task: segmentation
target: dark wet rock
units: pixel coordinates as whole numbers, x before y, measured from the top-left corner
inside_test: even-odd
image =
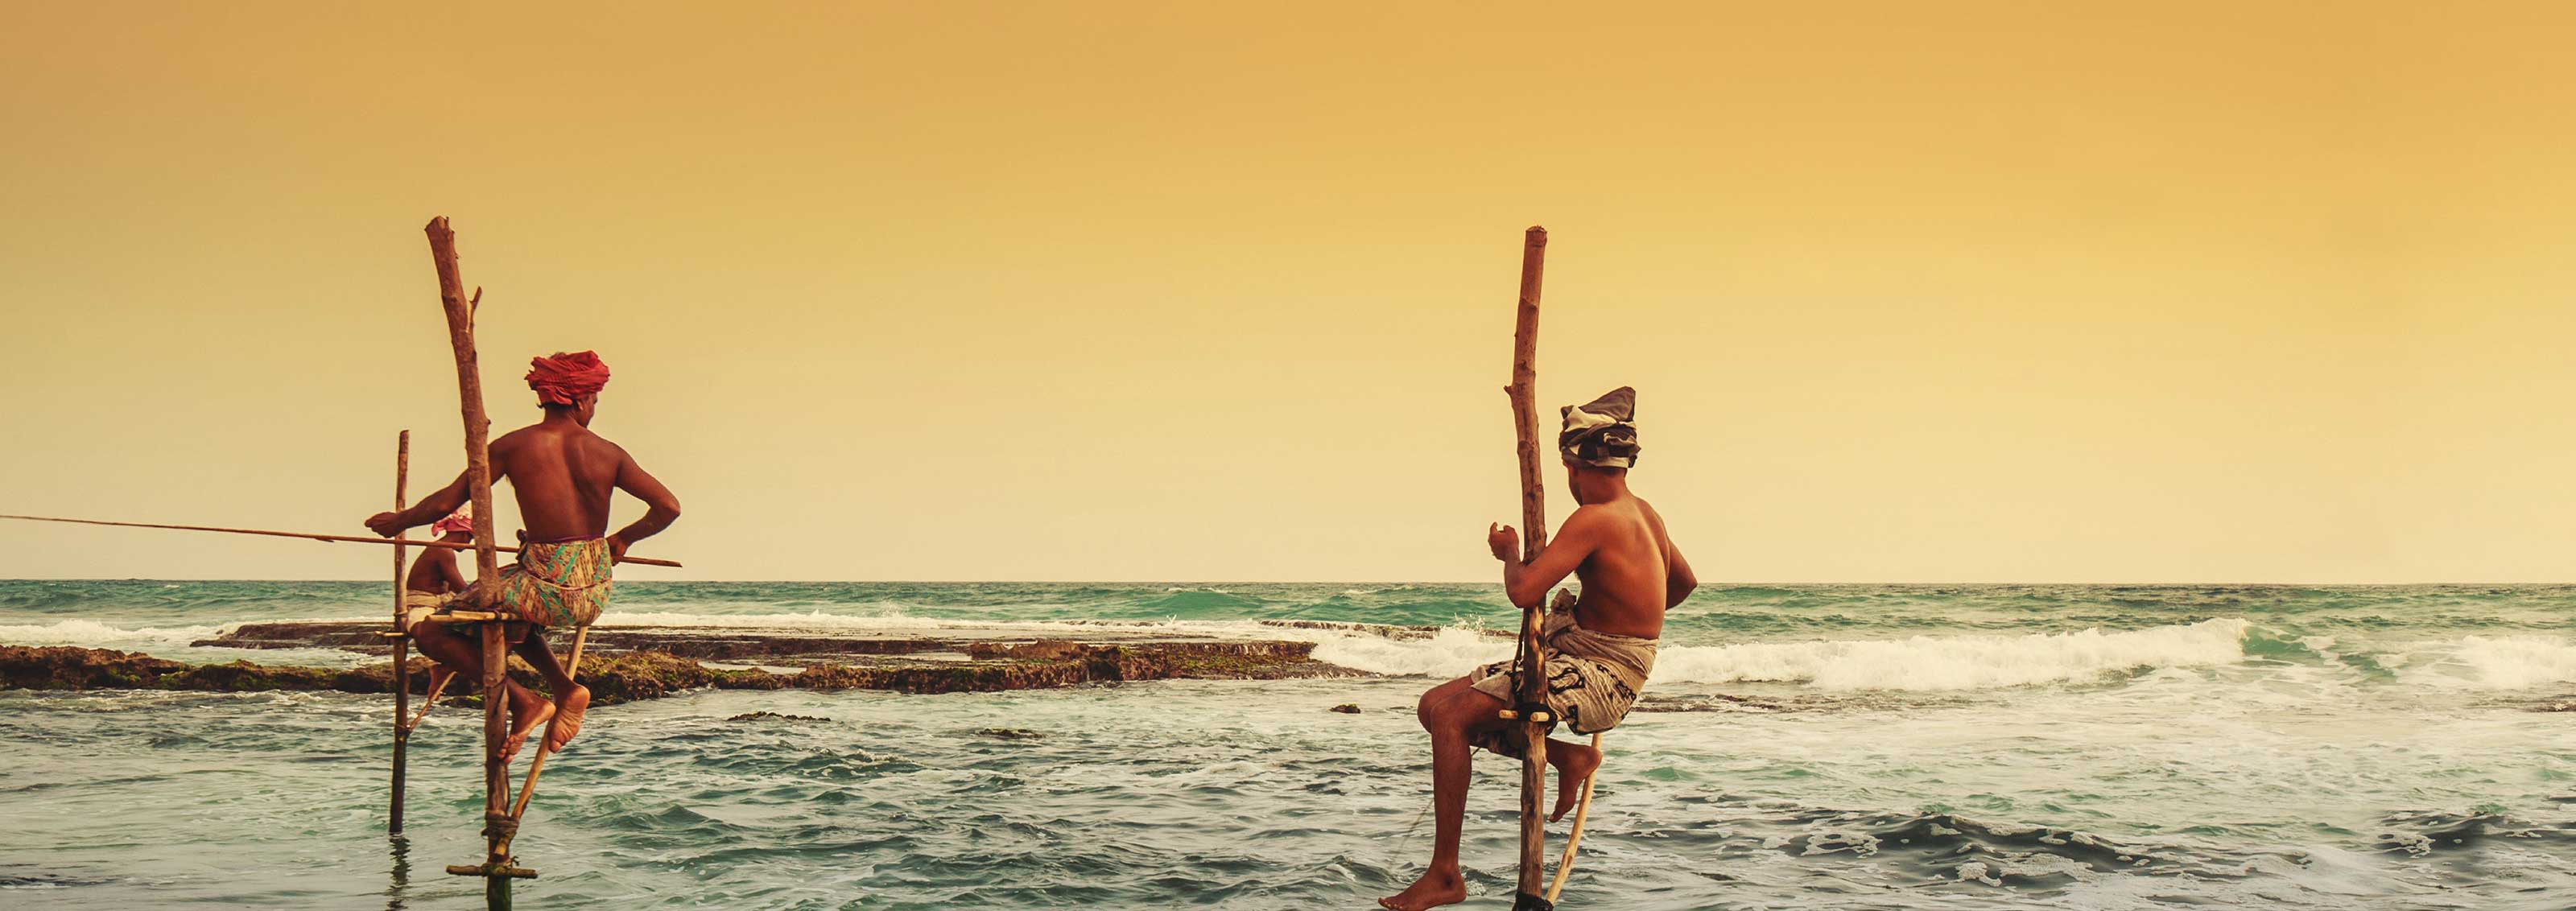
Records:
[[[1001,739],[1035,739],[1041,737],[1040,733],[1032,730],[1009,728],[986,728],[975,731],[976,735]]]
[[[1047,639],[1017,644],[1002,643],[998,644],[978,643],[969,646],[969,654],[979,660],[1003,657],[1034,660],[1054,660],[1083,657],[1087,652],[1083,645],[1068,640]]]
[[[64,646],[44,647],[0,646],[0,681],[9,688],[32,689],[93,689],[152,688],[161,678],[188,668],[185,664],[135,653]]]
[[[710,685],[719,673],[690,660],[661,653],[635,652],[595,656],[586,659],[576,675],[578,682],[591,689],[593,704],[607,704],[657,698]],[[534,684],[532,673],[523,683]]]
[[[630,627],[593,628],[578,675],[598,706],[659,697],[701,688],[752,690],[885,690],[910,693],[986,692],[1170,679],[1269,679],[1359,675],[1311,658],[1312,642],[1232,640],[1178,633],[1150,625],[1103,625],[1096,636],[1086,631],[1083,640],[1013,637],[1006,631],[969,631],[945,636],[859,635],[791,630]],[[394,686],[390,661],[353,669],[266,666],[246,661],[197,667],[142,655],[91,649],[0,647],[0,683],[16,688],[72,689],[127,688],[227,691],[322,690],[388,694]],[[335,648],[366,654],[389,654],[381,624],[362,622],[246,624],[199,645],[238,648]],[[541,680],[515,656],[510,674],[522,684],[542,690]],[[426,692],[429,662],[413,659],[412,689]],[[446,691],[453,696],[472,696],[477,682],[459,677]],[[726,667],[724,661],[757,666]]]
[[[1445,628],[1438,626],[1394,625],[1291,619],[1262,619],[1255,621],[1261,626],[1288,629],[1336,630],[1364,633],[1399,640],[1411,640],[1433,638]],[[1510,629],[1483,629],[1476,631],[1485,638],[1515,639],[1519,630],[1515,627]]]
[[[390,661],[381,667],[349,669],[265,666],[238,660],[229,664],[195,666],[165,677],[166,686],[156,688],[221,692],[308,691],[323,690],[356,693],[391,693],[393,685]]]
[[[1348,714],[1358,714],[1362,711],[1358,705],[1346,703],[1334,706],[1328,710],[1335,713]]]
[[[772,720],[802,722],[826,722],[830,719],[820,717],[783,714],[766,711],[757,711],[729,717],[726,721],[737,722],[763,720]]]

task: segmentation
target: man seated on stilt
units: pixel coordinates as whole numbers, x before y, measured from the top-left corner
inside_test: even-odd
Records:
[[[490,441],[488,452],[492,481],[510,483],[526,530],[519,561],[503,568],[491,591],[457,601],[510,614],[503,637],[544,677],[556,698],[550,703],[511,680],[506,686],[513,723],[503,754],[513,758],[535,728],[550,721],[546,750],[559,750],[578,733],[590,692],[570,679],[542,638],[548,628],[589,625],[607,607],[612,586],[612,564],[635,542],[662,531],[681,515],[676,497],[620,447],[588,429],[610,371],[591,351],[534,358],[526,378],[538,396],[544,419]],[[450,484],[403,511],[376,514],[365,524],[387,538],[456,510],[470,498],[470,468]],[[475,637],[441,624],[415,624],[420,651],[452,670],[481,678],[483,657]],[[647,514],[612,535],[605,535],[613,492],[619,489],[645,502]]]
[[[405,577],[403,599],[405,610],[400,630],[416,639],[436,634],[438,624],[423,624],[421,620],[447,609],[469,589],[471,583],[460,570],[455,549],[429,547],[416,557]],[[431,531],[437,541],[469,545],[472,541],[472,508],[470,502],[432,524]],[[429,692],[437,692],[455,671],[446,665],[434,663],[430,672]]]
[[[1520,537],[1509,525],[1489,527],[1488,549],[1504,564],[1503,579],[1510,602],[1524,610],[1536,607],[1569,573],[1581,578],[1581,595],[1571,614],[1550,614],[1540,634],[1547,712],[1579,735],[1611,730],[1624,718],[1651,670],[1665,611],[1681,602],[1696,586],[1696,578],[1651,505],[1628,490],[1626,475],[1639,453],[1632,389],[1621,387],[1584,406],[1564,408],[1559,446],[1578,508],[1530,564],[1520,562]],[[1378,900],[1385,908],[1412,911],[1459,902],[1467,896],[1458,858],[1473,747],[1482,747],[1518,761],[1523,753],[1513,741],[1519,722],[1502,719],[1519,694],[1517,658],[1489,664],[1429,691],[1419,700],[1418,715],[1432,743],[1435,831],[1433,857],[1426,873],[1404,892]],[[1566,813],[1601,760],[1600,751],[1585,744],[1546,739],[1546,760],[1559,771],[1552,821]]]

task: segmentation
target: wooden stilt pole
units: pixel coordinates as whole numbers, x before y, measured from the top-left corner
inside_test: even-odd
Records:
[[[437,217],[426,226],[457,374],[471,500],[477,574],[470,606],[488,610],[495,606],[495,588],[499,580],[495,542],[488,443],[489,422],[482,392],[473,328],[480,290],[468,297],[458,269],[455,237],[445,217]],[[506,911],[510,905],[510,877],[498,872],[511,864],[505,850],[515,825],[508,817],[508,770],[502,748],[507,737],[507,649],[502,622],[486,622],[482,629],[485,775],[487,856],[483,865],[487,883],[487,904],[492,911]]]
[[[1595,772],[1585,780],[1579,801],[1572,821],[1567,844],[1561,856],[1545,897],[1551,904],[1555,902],[1569,878],[1583,837],[1594,785],[1599,773],[1597,766]],[[1592,734],[1591,745],[1597,752],[1603,743],[1603,734]]]
[[[1535,392],[1535,347],[1547,234],[1543,227],[1534,226],[1526,230],[1517,307],[1511,382],[1507,388],[1513,412],[1521,483],[1524,561],[1534,561],[1545,545],[1547,533],[1543,488],[1541,484]],[[1543,799],[1545,784],[1545,736],[1548,719],[1538,709],[1543,707],[1546,683],[1543,656],[1537,647],[1543,607],[1535,605],[1525,610],[1518,649],[1520,673],[1514,710],[1524,745],[1521,806],[1521,852],[1515,911],[1547,911],[1553,903],[1541,894],[1545,868]]]
[[[403,826],[406,779],[407,741],[411,727],[406,723],[409,717],[408,635],[395,638],[393,653],[396,709],[393,719],[392,765],[388,833],[401,833]],[[396,633],[404,633],[406,549],[398,544],[393,550],[392,593],[393,622]],[[402,430],[398,437],[397,469],[394,490],[394,510],[398,512],[407,507],[406,496],[409,443],[409,430]]]

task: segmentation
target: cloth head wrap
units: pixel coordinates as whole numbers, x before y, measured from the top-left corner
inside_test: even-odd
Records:
[[[1582,406],[1566,406],[1561,409],[1563,425],[1557,444],[1566,460],[1598,468],[1628,468],[1633,466],[1641,449],[1634,420],[1635,392],[1631,387],[1620,387]]]
[[[537,392],[544,403],[552,405],[574,406],[579,396],[597,394],[610,379],[610,371],[593,351],[558,353],[550,357],[532,358],[530,371],[525,378],[531,389]]]
[[[435,535],[443,535],[453,532],[472,533],[473,515],[472,503],[468,502],[449,515],[435,522],[430,528]]]

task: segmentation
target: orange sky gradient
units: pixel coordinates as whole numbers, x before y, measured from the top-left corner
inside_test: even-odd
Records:
[[[627,579],[1491,580],[1484,524],[1518,514],[1504,383],[1521,228],[1552,230],[1539,391],[1548,408],[1636,385],[1646,452],[1633,480],[1711,581],[2499,582],[2568,580],[2576,538],[2568,341],[2576,332],[2576,67],[2563,52],[2576,12],[2554,5],[2060,4],[1681,4],[1613,10],[1530,4],[933,4],[326,7],[322,5],[16,4],[0,30],[6,348],[0,512],[356,532],[387,501],[394,432],[414,430],[416,494],[458,469],[456,398],[421,224],[453,217],[469,283],[485,287],[480,343],[499,430],[536,416],[518,378],[530,354],[596,347],[616,371],[596,425],[680,493],[687,516],[635,552],[688,562]],[[0,577],[382,578],[377,548],[0,522]],[[1551,516],[1572,508],[1553,470]]]

